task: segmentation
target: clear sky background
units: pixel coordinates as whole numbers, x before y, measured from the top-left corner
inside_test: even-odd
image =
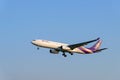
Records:
[[[0,0],[0,80],[120,80],[120,0],[58,0],[4,0]],[[49,49],[43,49],[37,50],[35,46],[30,43],[33,39],[43,39],[67,43],[71,44],[91,40],[96,38],[100,36],[103,41],[102,47],[107,47],[109,49],[97,54],[86,55],[76,54],[72,56],[68,54],[68,58],[64,58],[61,54],[55,55],[49,53]]]

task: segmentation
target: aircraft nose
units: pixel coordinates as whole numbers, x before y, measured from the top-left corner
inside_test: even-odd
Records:
[[[32,40],[31,43],[34,44],[35,44],[35,41],[37,40]]]

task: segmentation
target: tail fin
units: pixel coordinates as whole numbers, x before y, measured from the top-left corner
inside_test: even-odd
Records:
[[[80,50],[87,54],[100,52],[103,50],[106,50],[108,48],[104,48],[100,49],[101,43],[102,45],[102,39],[101,41],[99,37],[97,40],[99,41],[95,42],[97,43],[92,46],[93,47],[88,48],[82,47],[84,46],[79,47]]]
[[[99,39],[96,44],[89,48],[90,50],[95,51],[99,49],[101,45],[102,41],[102,40]]]

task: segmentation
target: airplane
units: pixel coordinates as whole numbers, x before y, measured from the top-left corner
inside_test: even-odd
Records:
[[[51,49],[48,51],[53,54],[59,54],[59,52],[60,52],[64,53],[62,55],[65,57],[67,57],[66,52],[72,55],[75,53],[82,54],[90,54],[100,52],[103,50],[106,50],[108,48],[101,48],[100,50],[100,48],[102,41],[100,38],[99,38],[92,40],[88,41],[75,44],[68,44],[56,42],[46,40],[36,39],[38,40],[33,40],[31,43],[36,46],[37,46],[38,51],[39,49],[39,47],[47,48]],[[89,48],[88,48],[84,46],[90,43],[94,42],[97,41],[93,46]]]

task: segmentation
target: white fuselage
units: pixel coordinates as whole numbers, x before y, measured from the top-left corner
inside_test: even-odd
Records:
[[[77,48],[76,48],[72,50],[68,47],[67,48],[68,44],[55,42],[51,41],[43,40],[33,40],[32,43],[33,44],[39,47],[43,47],[46,48],[55,49],[59,48],[61,45],[65,51],[68,52],[75,53],[79,53],[84,54],[84,52],[80,50]]]

